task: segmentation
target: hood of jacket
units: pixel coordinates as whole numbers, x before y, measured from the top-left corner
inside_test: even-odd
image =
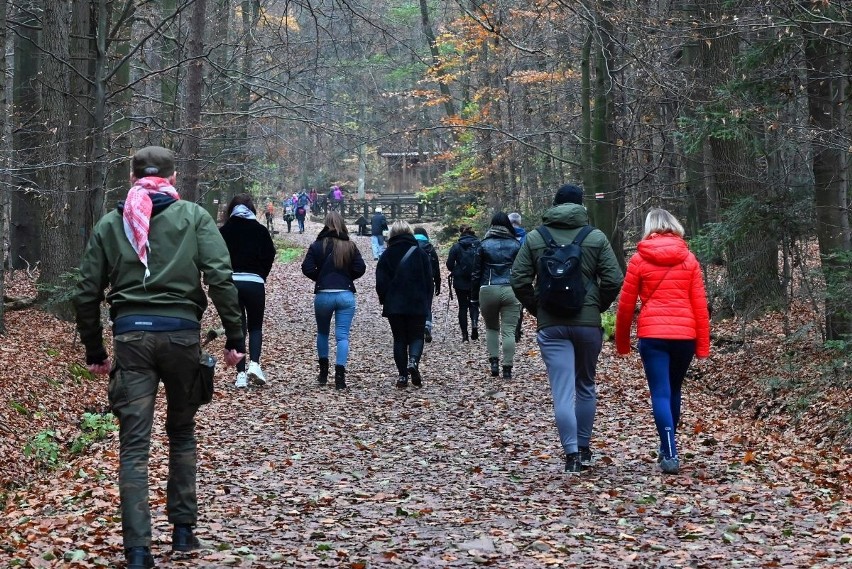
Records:
[[[159,214],[172,204],[176,202],[176,199],[166,194],[157,192],[151,192],[149,195],[151,199],[153,208],[152,209],[152,216]],[[125,203],[123,199],[122,201],[118,202],[116,207],[117,211],[123,215]]]
[[[404,243],[410,246],[418,246],[418,243],[416,239],[413,234],[403,233],[393,237],[388,240],[388,246],[399,245],[397,244]]]
[[[499,238],[516,239],[516,236],[511,233],[506,227],[500,226],[490,226],[486,233],[485,238]]]
[[[465,249],[479,245],[479,239],[474,235],[466,233],[460,236],[458,240],[458,244]]]
[[[669,233],[653,233],[638,243],[637,248],[638,253],[646,260],[656,265],[665,266],[672,266],[680,264],[686,259],[689,254],[689,249],[687,244],[684,239],[675,234]]]
[[[544,224],[557,229],[570,229],[579,227],[589,224],[589,219],[588,212],[584,206],[578,204],[568,203],[552,206],[542,216],[542,220]]]

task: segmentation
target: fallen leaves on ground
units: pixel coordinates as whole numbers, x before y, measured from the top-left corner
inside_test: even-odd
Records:
[[[811,414],[791,427],[795,414],[768,396],[757,379],[781,373],[773,354],[781,340],[716,350],[710,361],[695,365],[686,386],[680,441],[683,468],[679,476],[662,476],[655,463],[656,436],[639,356],[618,359],[607,344],[599,365],[599,407],[593,444],[596,466],[580,476],[566,475],[553,419],[547,378],[534,341],[534,320],[527,318],[511,382],[490,377],[484,339],[463,345],[446,291],[435,300],[433,343],[427,344],[421,368],[425,387],[396,390],[390,332],[376,301],[369,238],[355,238],[370,268],[360,281],[345,393],[317,386],[312,284],[300,274],[299,261],[276,266],[269,280],[262,363],[269,382],[265,388],[233,389],[234,370],[218,369],[216,399],[198,414],[199,535],[206,547],[190,556],[169,553],[170,529],[165,512],[167,453],[161,392],[150,464],[154,551],[159,565],[173,567],[534,567],[837,567],[852,563],[852,519],[850,461],[835,423]],[[9,313],[4,347],[2,480],[8,486],[0,532],[7,537],[0,552],[10,567],[120,567],[122,551],[116,480],[118,439],[114,433],[49,471],[23,456],[25,442],[43,429],[54,429],[62,442],[73,438],[83,410],[106,408],[105,380],[80,378],[70,371],[83,350],[73,344],[73,328],[34,310]],[[320,227],[309,222],[307,234],[285,236],[305,248]],[[843,401],[824,396],[813,404],[834,414]],[[735,323],[713,326],[717,339],[734,335]],[[204,326],[217,326],[211,313]]]

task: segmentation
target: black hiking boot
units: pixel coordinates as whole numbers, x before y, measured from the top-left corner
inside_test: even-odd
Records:
[[[583,468],[587,468],[591,466],[593,461],[592,454],[590,447],[586,446],[578,446],[580,461]]]
[[[500,375],[499,357],[490,357],[489,360],[491,376],[496,377]]]
[[[413,386],[418,387],[422,387],[422,377],[419,371],[418,367],[418,363],[413,359],[409,361],[407,370],[411,378],[411,382]]]
[[[172,551],[187,552],[201,548],[201,544],[196,535],[195,537],[191,524],[175,524],[172,534]]]
[[[503,372],[502,373],[502,377],[504,380],[508,380],[512,379],[512,370],[513,366],[509,365],[510,366],[504,365],[502,368]]]
[[[335,365],[335,389],[340,390],[344,390],[347,386],[345,380],[345,367],[342,365]]]
[[[565,472],[574,474],[581,473],[583,469],[580,458],[580,453],[578,452],[576,453],[570,453],[566,454]]]
[[[131,547],[125,550],[126,565],[127,569],[150,569],[156,566],[149,547],[136,546],[138,547]]]
[[[403,389],[407,388],[408,384],[408,377],[401,374],[395,384],[397,388],[402,389]]]
[[[479,339],[478,327],[473,326],[471,330],[471,334],[470,336],[471,340],[476,341]]]
[[[323,386],[327,384],[328,380],[329,370],[329,362],[328,358],[318,358],[319,368],[319,372],[318,381],[319,385]]]

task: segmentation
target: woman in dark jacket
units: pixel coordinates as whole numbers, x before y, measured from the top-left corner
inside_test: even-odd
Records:
[[[316,282],[314,305],[317,328],[317,347],[319,370],[318,382],[321,386],[327,384],[329,369],[329,340],[331,320],[334,315],[336,347],[335,389],[346,389],[345,370],[348,359],[350,330],[356,309],[354,280],[360,278],[366,272],[366,265],[356,245],[351,241],[343,218],[336,211],[329,211],[325,218],[325,225],[314,242],[309,248],[302,264],[302,271],[307,277]]]
[[[472,302],[479,303],[486,330],[486,336],[491,375],[496,378],[500,373],[500,341],[502,335],[503,368],[503,379],[511,379],[516,340],[515,333],[521,307],[511,287],[511,267],[520,249],[514,228],[506,213],[498,212],[492,218],[491,225],[479,247],[471,281],[471,290]]]
[[[479,305],[471,302],[471,279],[477,251],[480,243],[473,230],[470,226],[463,226],[460,231],[460,236],[458,240],[451,248],[447,257],[446,266],[452,277],[452,285],[458,300],[458,320],[461,330],[463,343],[469,341],[468,330],[468,313],[470,316],[470,323],[472,327],[470,331],[470,336],[474,341],[478,340]]]
[[[249,362],[247,370],[245,357],[238,363],[235,387],[246,388],[250,379],[254,384],[263,385],[267,382],[259,363],[262,347],[262,327],[265,309],[265,281],[269,274],[275,257],[275,249],[269,231],[257,221],[255,207],[249,194],[243,193],[235,196],[230,202],[227,210],[228,218],[220,230],[229,251],[233,272],[233,279],[236,286],[242,315],[243,331],[247,336]]]
[[[434,286],[431,269],[429,255],[420,248],[408,223],[399,219],[391,226],[387,250],[380,256],[376,269],[376,288],[380,302],[383,306],[382,314],[390,322],[394,343],[394,358],[399,374],[396,385],[399,389],[407,387],[409,375],[413,385],[419,388],[422,384],[419,363],[424,345],[425,320],[430,313]]]

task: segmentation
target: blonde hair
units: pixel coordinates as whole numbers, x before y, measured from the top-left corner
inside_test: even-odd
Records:
[[[389,232],[389,238],[392,238],[398,235],[405,234],[414,234],[410,226],[406,221],[402,220],[396,220],[392,225]]]
[[[673,233],[683,238],[685,232],[683,227],[679,221],[668,211],[661,208],[653,208],[647,214],[644,225],[644,232],[643,239],[653,233]]]

